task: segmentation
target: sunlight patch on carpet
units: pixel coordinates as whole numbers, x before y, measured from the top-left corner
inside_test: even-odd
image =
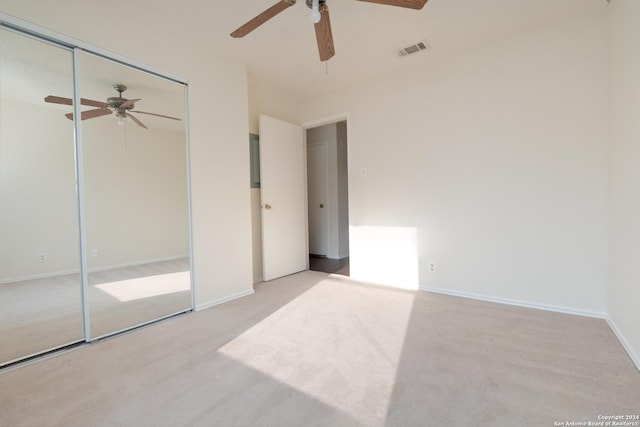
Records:
[[[145,298],[182,292],[189,291],[190,287],[190,271],[188,271],[150,276],[116,281],[95,285],[95,288],[100,290],[122,302],[127,302]]]
[[[364,422],[386,417],[396,378],[396,374],[413,305],[414,293],[392,289],[372,288],[328,277],[218,350],[220,353],[294,389]],[[362,376],[362,366],[367,366],[368,375]]]

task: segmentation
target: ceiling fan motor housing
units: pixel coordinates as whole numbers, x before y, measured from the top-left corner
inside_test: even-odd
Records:
[[[122,109],[123,110],[131,110],[134,108],[134,104],[128,105],[124,107],[119,107],[124,103],[129,100],[128,99],[120,97],[108,97],[107,102],[108,106],[116,110]]]
[[[122,98],[122,93],[127,90],[127,86],[122,84],[114,84],[113,86],[115,90],[120,94],[116,97],[108,97],[107,102],[109,108],[112,108],[118,113],[124,114],[126,110],[131,110],[134,108],[134,104],[131,104],[124,107],[120,106],[129,100],[123,97]]]
[[[319,10],[321,11],[328,8],[326,4],[326,0],[319,0]],[[311,9],[313,1],[311,0],[306,0],[306,3],[307,7]]]

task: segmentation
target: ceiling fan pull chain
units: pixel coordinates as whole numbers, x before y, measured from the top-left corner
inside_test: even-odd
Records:
[[[123,127],[125,151],[126,153],[128,150],[128,134],[127,130],[128,126],[127,127],[126,121]]]

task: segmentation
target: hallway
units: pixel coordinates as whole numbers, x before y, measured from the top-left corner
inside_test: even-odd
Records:
[[[338,274],[346,276],[350,276],[349,267],[349,256],[341,259],[332,259],[318,256],[310,255],[309,258],[309,269],[315,271]]]

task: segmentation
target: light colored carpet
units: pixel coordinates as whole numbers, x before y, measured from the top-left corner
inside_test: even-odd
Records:
[[[81,296],[80,275],[75,273],[0,284],[0,364],[57,347],[84,340]],[[177,259],[93,272],[89,274],[88,298],[90,315],[91,337],[98,337],[147,322],[191,308],[189,258]]]
[[[43,361],[0,374],[0,426],[372,426],[553,426],[555,421],[595,421],[599,415],[640,413],[640,375],[604,321],[420,292],[403,291],[360,284],[348,278],[309,271],[257,286],[254,295],[164,322]]]

